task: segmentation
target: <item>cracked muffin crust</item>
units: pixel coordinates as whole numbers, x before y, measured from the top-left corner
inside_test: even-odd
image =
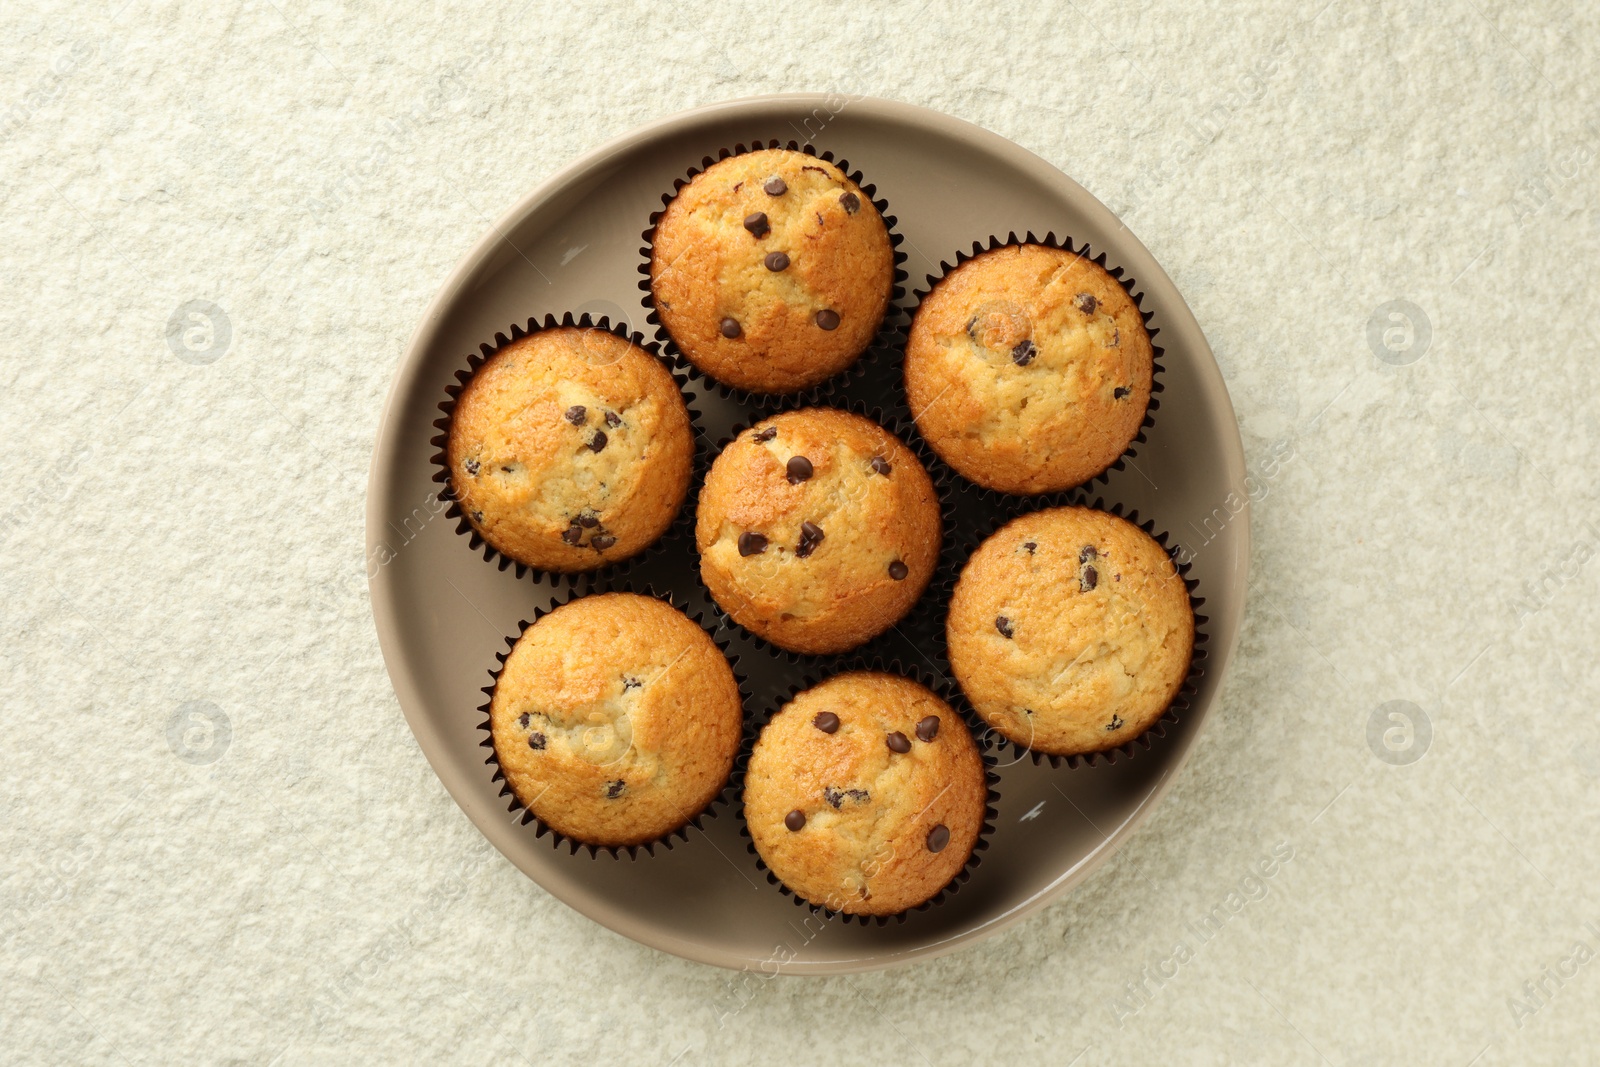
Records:
[[[693,432],[681,393],[667,370],[651,353],[608,331],[596,328],[558,327],[536,331],[501,349],[477,370],[459,396],[451,418],[447,450],[451,488],[469,522],[490,545],[513,560],[547,571],[572,572],[592,570],[633,556],[657,540],[672,523],[687,493],[693,453]]]
[[[885,223],[871,199],[834,164],[797,150],[764,149],[722,159],[693,178],[668,204],[655,228],[650,257],[651,292],[661,322],[681,352],[700,370],[726,385],[758,393],[787,393],[819,383],[850,366],[870,344],[887,310],[894,283],[893,249]]]
[[[514,795],[547,826],[581,843],[608,847],[644,844],[679,829],[701,813],[728,781],[740,739],[743,701],[727,659],[701,627],[664,601],[627,592],[587,596],[560,606],[525,630],[514,646],[495,685],[490,708],[491,733],[497,761]]]
[[[911,609],[932,576],[942,539],[942,517],[933,484],[914,453],[887,430],[867,418],[832,408],[808,408],[776,415],[741,433],[716,459],[700,492],[696,533],[702,579],[719,605],[748,630],[782,648],[811,655],[850,650],[890,627]]]
[[[797,695],[766,724],[751,754],[744,785],[745,815],[756,849],[776,878],[803,899],[841,913],[890,916],[921,904],[941,891],[964,867],[982,830],[987,793],[984,767],[967,725],[942,699],[918,683],[888,673],[860,671],[838,675]]]
[[[1093,261],[1047,245],[1004,245],[966,261],[938,282],[916,311],[906,348],[904,374],[909,404],[919,429],[934,450],[962,475],[982,486],[1010,493],[1033,494],[1065,489],[1085,482],[1115,463],[1137,434],[1146,414],[1153,376],[1153,350],[1138,307],[1116,279]]]
[[[1084,754],[1112,748],[1138,737],[1162,715],[1180,690],[1189,669],[1194,640],[1194,616],[1185,583],[1162,546],[1135,525],[1109,513],[1079,506],[1043,510],[1015,519],[987,539],[967,561],[954,591],[946,621],[951,671],[981,717],[1004,736],[1035,751],[1058,755]]]

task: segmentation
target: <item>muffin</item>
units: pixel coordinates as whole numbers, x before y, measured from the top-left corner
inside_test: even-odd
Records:
[[[743,701],[727,660],[702,629],[665,601],[629,593],[608,593],[567,602],[524,630],[494,684],[489,723],[497,762],[514,796],[548,827],[584,844],[612,847],[643,844],[670,834],[700,815],[727,783],[740,739]]]
[[[887,310],[894,284],[894,254],[886,224],[871,199],[834,164],[799,151],[767,148],[726,158],[697,175],[674,196],[657,222],[651,245],[650,287],[659,320],[683,354],[704,373],[727,385],[757,393],[787,393],[819,383],[850,366],[870,344]]]
[[[995,248],[961,264],[936,284],[914,315],[903,366],[908,400],[919,429],[934,450],[963,476],[984,487],[1010,493],[1034,494],[1074,487],[1101,473],[1119,458],[1140,431],[1152,388],[1153,350],[1138,307],[1116,279],[1091,260],[1054,247],[1028,243]]]
[[[688,491],[693,451],[693,432],[684,400],[670,373],[652,353],[608,331],[595,328],[555,327],[536,331],[502,348],[477,370],[458,397],[450,422],[446,454],[451,489],[469,523],[492,547],[513,560],[549,572],[587,571],[634,556],[658,539],[674,520]]]
[[[703,581],[719,605],[742,626],[782,648],[811,655],[849,650],[890,627],[910,610],[931,578],[941,545],[942,519],[934,486],[916,456],[889,431],[862,416],[830,408],[808,408],[777,415],[740,434],[716,459],[700,492],[696,536]]]
[[[1036,751],[1056,755],[1083,754],[1110,749],[1138,737],[1165,712],[1181,688],[1189,668],[1194,640],[1194,616],[1185,583],[1162,546],[1133,524],[1108,513],[1079,506],[1043,510],[1015,519],[986,540],[967,561],[953,593],[946,622],[951,669],[979,715],[1006,738]]]
[[[967,726],[941,698],[915,682],[891,674],[861,671],[841,674],[795,696],[763,729],[751,755],[743,789],[745,815],[755,847],[773,875],[795,894],[814,904],[848,914],[886,916],[923,904],[947,885],[964,868],[982,829],[987,795],[985,769]]]

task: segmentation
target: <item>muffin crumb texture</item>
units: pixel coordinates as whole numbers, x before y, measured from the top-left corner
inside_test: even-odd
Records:
[[[589,595],[561,606],[528,628],[517,641],[496,683],[490,707],[490,725],[496,759],[515,797],[547,826],[584,844],[615,847],[647,843],[677,830],[699,815],[722,789],[730,776],[741,733],[742,699],[726,658],[701,628],[665,601],[629,593]]]
[[[948,704],[923,686],[894,674],[862,671],[839,675],[799,694],[767,723],[752,753],[744,789],[745,814],[755,846],[774,876],[804,900],[849,915],[893,915],[930,900],[964,868],[982,830],[987,793],[984,767],[969,730]]]
[[[987,539],[966,563],[952,597],[947,620],[947,638],[952,671],[980,716],[1008,739],[1039,752],[1066,755],[1103,751],[1133,740],[1155,723],[1175,699],[1188,673],[1194,642],[1194,618],[1186,585],[1163,547],[1137,526],[1109,513],[1087,508],[1055,508],[1017,518]]]

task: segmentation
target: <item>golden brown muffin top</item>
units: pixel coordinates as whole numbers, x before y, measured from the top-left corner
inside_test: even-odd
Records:
[[[728,157],[695,176],[669,203],[657,224],[651,247],[651,289],[661,322],[685,356],[708,375],[728,385],[755,392],[786,393],[818,383],[848,367],[872,341],[888,306],[894,282],[893,249],[886,226],[871,199],[834,164],[792,149],[766,149]]]
[[[954,591],[946,624],[952,671],[980,715],[1007,738],[1039,751],[1062,756],[1110,749],[1138,737],[1165,712],[1187,676],[1194,640],[1194,617],[1186,585],[1162,546],[1132,523],[1100,510],[1075,507],[1043,510],[1015,519],[985,541],[968,561]]]
[[[981,756],[964,722],[941,698],[917,683],[892,674],[862,671],[838,675],[798,695],[765,726],[752,754],[744,788],[745,815],[758,851],[775,876],[796,894],[813,903],[850,914],[891,915],[916,906],[936,895],[964,867],[982,829],[987,791]]]
[[[635,555],[670,527],[687,492],[693,451],[693,432],[682,396],[671,375],[651,353],[604,329],[560,327],[536,331],[502,348],[477,370],[458,397],[451,419],[447,451],[451,486],[468,520],[490,545],[515,560],[549,571],[584,571]]]
[[[696,535],[703,579],[720,605],[741,624],[781,647],[808,653],[837,652],[861,643],[899,620],[922,593],[937,561],[943,525],[933,484],[914,454],[886,429],[861,416],[831,408],[808,408],[779,414],[740,434],[716,459],[699,497]]]
[[[743,701],[726,659],[703,629],[665,601],[624,592],[585,596],[556,608],[522,633],[499,675],[490,706],[491,731],[498,763],[516,797],[548,826],[581,842],[603,847],[647,843],[679,828],[701,813],[727,782],[740,741]]]
[[[1038,493],[1078,486],[1114,463],[1137,434],[1144,419],[1152,385],[1153,350],[1138,307],[1116,279],[1091,260],[1049,246],[1030,244],[992,249],[960,265],[937,283],[916,312],[907,345],[905,371],[908,400],[920,431],[934,449],[959,472],[980,485],[1011,493]]]

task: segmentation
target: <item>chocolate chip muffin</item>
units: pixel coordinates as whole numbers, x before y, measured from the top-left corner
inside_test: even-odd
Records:
[[[727,660],[701,628],[666,602],[628,592],[588,596],[563,605],[523,631],[495,684],[490,707],[491,734],[498,764],[515,797],[547,826],[584,844],[615,847],[647,843],[677,830],[699,815],[723,788],[730,775],[741,733],[742,699]]]
[[[1139,736],[1163,714],[1179,691],[1188,672],[1194,641],[1194,616],[1185,584],[1164,548],[1137,526],[1109,513],[1080,507],[1046,509],[1015,519],[985,541],[965,564],[948,609],[947,636],[951,667],[964,692],[985,721],[1010,740],[1039,752],[1060,755],[1084,754],[1113,748]]]
[[[838,675],[798,695],[764,727],[751,755],[743,792],[745,815],[755,847],[774,876],[804,900],[839,912],[862,915],[892,915],[924,903],[944,888],[963,869],[982,830],[987,794],[984,766],[966,724],[943,700],[919,684],[892,674],[860,671]]]
[[[693,432],[683,398],[672,376],[651,353],[604,329],[553,327],[534,332],[502,348],[477,370],[458,397],[450,422],[446,454],[451,489],[468,521],[491,546],[513,560],[549,572],[587,571],[634,556],[660,537],[676,517],[687,492],[693,453]]]
[[[902,618],[921,595],[934,569],[942,538],[942,518],[932,482],[914,454],[887,430],[865,417],[830,408],[808,408],[777,415],[740,434],[716,459],[700,493],[696,534],[703,580],[718,604],[743,626],[781,648],[809,654],[839,653],[865,642]]]
[[[1027,243],[990,250],[960,265],[938,282],[916,312],[906,348],[904,371],[908,400],[919,429],[936,452],[961,474],[979,485],[1009,493],[1032,494],[1060,490],[1083,483],[1113,464],[1137,435],[1145,416],[1152,385],[1153,349],[1139,309],[1118,281],[1093,261],[1050,246]]]
[[[757,393],[785,393],[811,386],[844,370],[868,347],[886,312],[894,285],[894,252],[885,222],[868,196],[834,164],[799,151],[769,148],[726,158],[694,177],[666,206],[653,235],[650,264],[651,291],[660,321],[683,354],[704,373],[727,385]]]

